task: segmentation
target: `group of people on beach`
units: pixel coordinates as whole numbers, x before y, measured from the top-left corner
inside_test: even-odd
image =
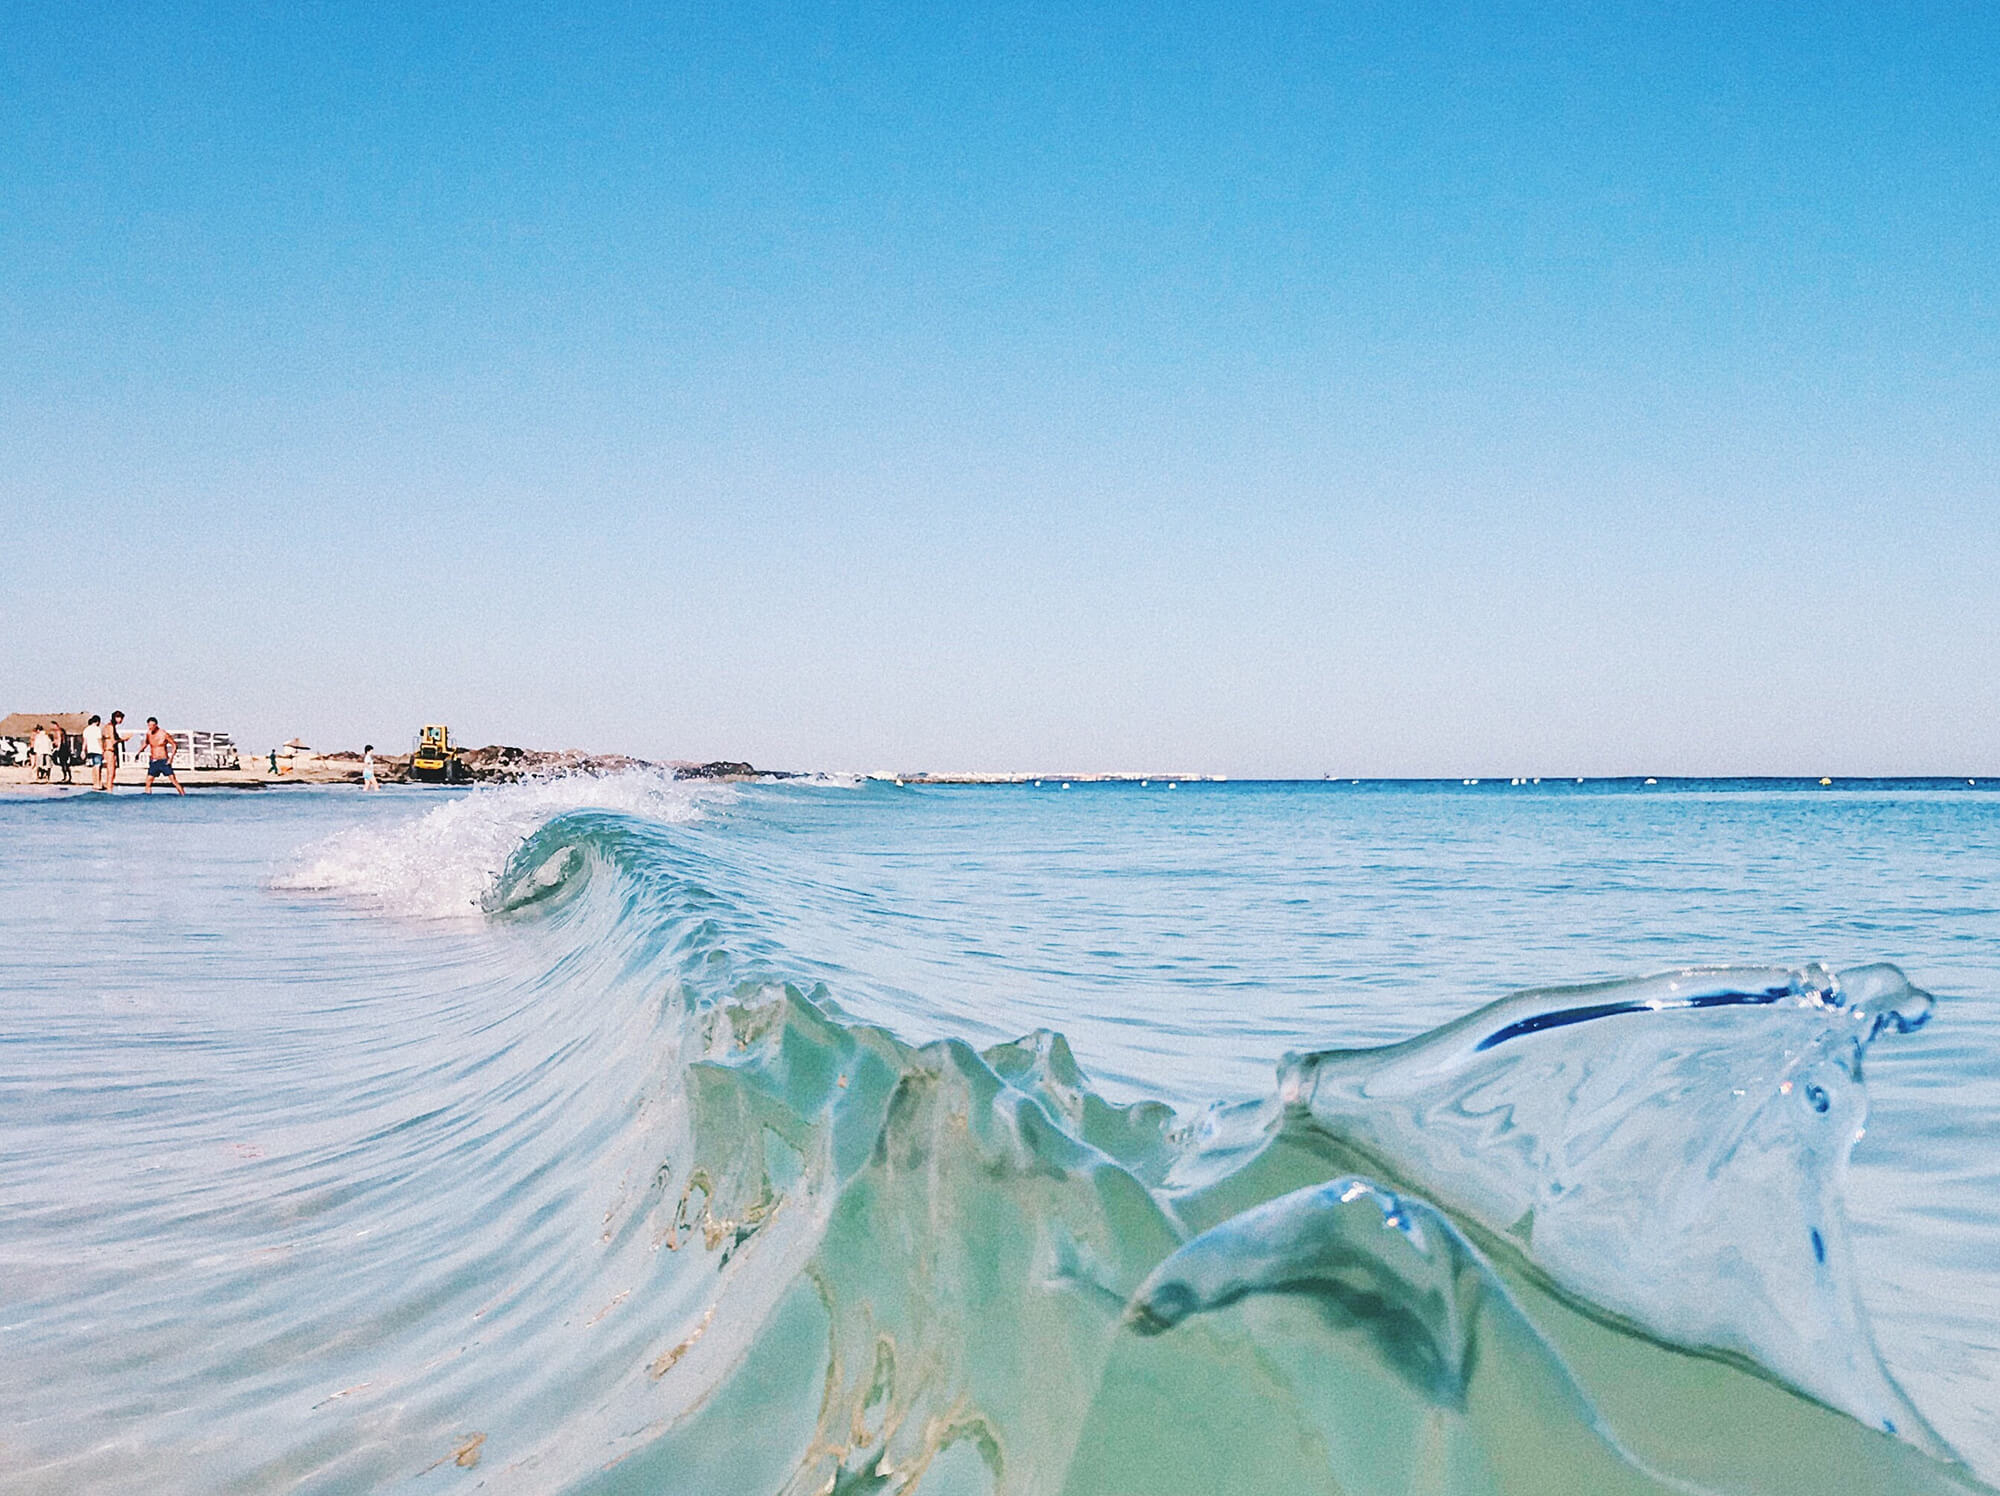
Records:
[[[114,710],[108,721],[92,713],[80,736],[84,763],[91,773],[93,788],[108,793],[114,788],[124,744],[131,740],[122,730],[125,713]],[[48,782],[53,771],[59,770],[63,783],[72,783],[73,757],[65,729],[60,724],[38,725],[29,744],[37,781]],[[142,739],[147,758],[144,792],[150,794],[156,780],[164,778],[179,795],[187,793],[174,772],[173,760],[179,748],[176,738],[160,726],[157,717],[148,717]]]
[[[50,725],[38,723],[35,727],[30,742],[29,752],[35,780],[39,782],[49,782],[54,772],[60,772],[62,783],[72,783],[72,759],[67,736],[60,724],[54,725],[52,738]]]

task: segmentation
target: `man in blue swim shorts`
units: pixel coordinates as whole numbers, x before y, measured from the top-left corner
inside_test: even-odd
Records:
[[[161,728],[156,717],[148,717],[143,741],[148,761],[144,792],[149,795],[157,778],[165,777],[180,795],[186,795],[175,774],[172,761],[178,746],[173,736]]]

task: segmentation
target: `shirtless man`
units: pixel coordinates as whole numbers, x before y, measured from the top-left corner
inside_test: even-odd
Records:
[[[148,717],[144,741],[148,763],[144,792],[150,795],[155,779],[164,776],[181,796],[186,794],[185,788],[181,786],[174,772],[172,761],[178,746],[174,737],[161,728],[156,717]]]

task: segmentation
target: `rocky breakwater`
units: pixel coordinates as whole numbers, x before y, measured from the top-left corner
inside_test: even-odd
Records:
[[[504,745],[491,745],[461,751],[458,761],[465,778],[475,782],[505,782],[567,774],[603,774],[655,767],[647,761],[620,754],[594,754],[576,750],[536,750]]]
[[[490,745],[461,751],[458,758],[463,783],[505,783],[570,774],[606,774],[637,770],[666,771],[681,779],[733,780],[794,777],[781,771],[763,771],[743,761],[673,762],[661,763],[621,754],[588,753],[578,750],[535,750],[506,745]],[[377,776],[385,783],[409,782],[409,755],[377,755]],[[338,766],[337,778],[350,782],[360,782],[360,755],[352,752],[327,755],[321,762],[330,769]]]
[[[797,776],[785,770],[769,770],[726,757],[701,764],[681,759],[663,763],[624,754],[587,754],[576,748],[519,748],[498,742],[479,748],[464,748],[458,755],[459,784],[504,784],[568,774],[619,774],[640,768],[673,775],[676,780],[786,780]],[[361,784],[363,756],[350,750],[323,755],[295,769],[288,765],[283,779],[300,784]],[[376,777],[386,784],[410,783],[410,754],[376,754]]]

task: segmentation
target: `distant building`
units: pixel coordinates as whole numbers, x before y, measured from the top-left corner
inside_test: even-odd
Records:
[[[178,770],[234,770],[241,767],[239,752],[229,732],[211,730],[191,730],[172,733],[178,744],[173,766]]]

